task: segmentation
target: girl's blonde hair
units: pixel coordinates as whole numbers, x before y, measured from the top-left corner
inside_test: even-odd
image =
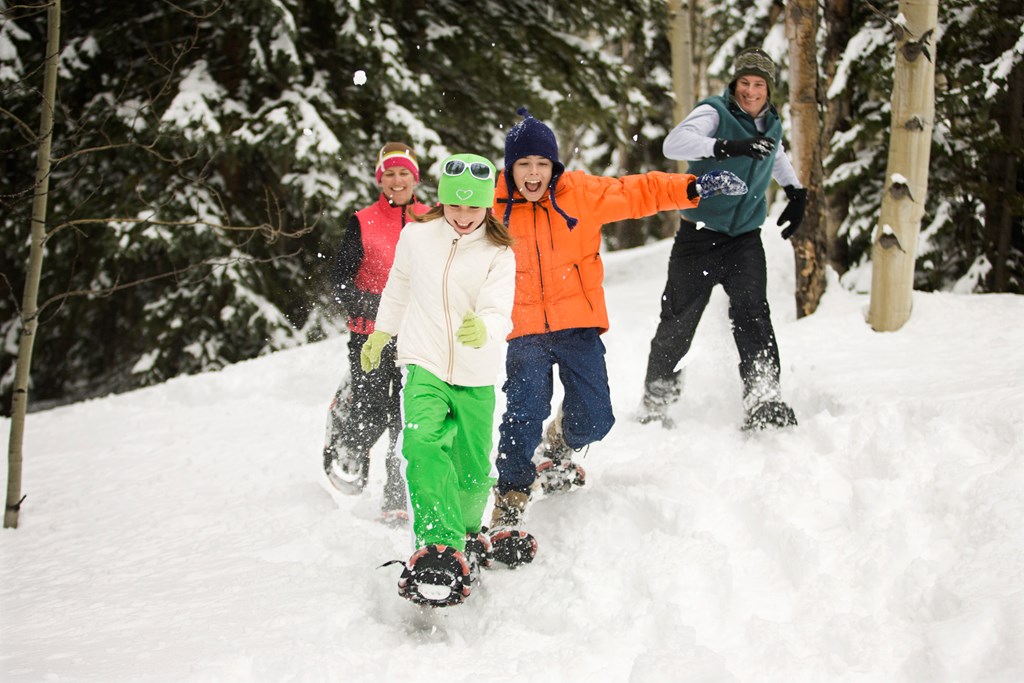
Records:
[[[488,239],[494,244],[498,246],[510,247],[513,241],[507,227],[499,220],[495,217],[490,209],[486,209],[483,227],[485,228]],[[439,204],[429,209],[426,213],[419,215],[410,210],[408,213],[416,222],[426,222],[444,217],[443,208],[443,204]]]

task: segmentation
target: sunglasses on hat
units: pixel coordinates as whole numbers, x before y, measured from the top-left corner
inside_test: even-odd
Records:
[[[463,160],[453,159],[447,162],[443,168],[444,175],[455,177],[461,176],[466,172],[467,168],[472,176],[479,180],[494,180],[494,173],[492,168],[486,164],[479,162],[474,162],[467,164]]]

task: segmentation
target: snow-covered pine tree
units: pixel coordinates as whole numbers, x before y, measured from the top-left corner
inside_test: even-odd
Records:
[[[1024,4],[1007,0],[980,3],[964,0],[943,0],[939,7],[939,40],[937,52],[936,129],[930,186],[938,201],[930,205],[920,239],[917,286],[929,289],[1024,293],[1024,143],[1022,137],[1024,106]]]
[[[293,286],[305,270],[300,259],[285,257],[297,247],[281,236],[303,232],[308,208],[336,201],[337,187],[338,154],[328,127],[314,125],[330,114],[316,96],[316,85],[292,62],[288,38],[296,31],[282,4],[256,3],[260,19],[239,27],[236,13],[210,12],[218,3],[191,3],[189,12],[165,3],[139,15],[137,7],[77,6],[65,12],[51,191],[47,269],[43,295],[50,305],[43,312],[33,383],[37,400],[91,395],[225,364],[300,341],[297,319],[289,318]],[[8,34],[19,38],[7,67],[21,67],[16,77],[5,79],[5,99],[16,116],[39,109],[30,78],[42,52],[31,38],[41,27],[29,13],[25,19],[12,18]],[[31,162],[31,149],[17,148],[5,177],[5,230],[24,235],[23,183],[16,169]],[[264,110],[266,84],[273,84],[283,105]],[[23,261],[22,241],[3,245],[13,264]],[[266,127],[249,138],[238,131],[253,121]],[[3,323],[6,340],[17,334],[17,320]],[[224,230],[222,226],[264,226],[259,230]],[[20,289],[16,267],[8,279]],[[134,281],[137,285],[106,295]]]
[[[890,112],[889,95],[892,88],[892,47],[891,28],[887,18],[864,3],[854,3],[847,15],[826,14],[826,21],[839,21],[840,25],[830,27],[831,35],[848,39],[833,46],[838,62],[827,70],[834,76],[826,85],[827,121],[833,124],[825,131],[833,135],[827,143],[828,153],[824,160],[827,192],[836,199],[830,202],[830,218],[839,246],[832,244],[832,263],[840,272],[845,287],[864,292],[870,288],[870,280],[857,265],[866,263],[870,250],[871,237],[879,211],[886,161]],[[872,3],[883,12],[894,11],[898,2]]]
[[[213,0],[139,6],[119,0],[65,9],[50,228],[43,296],[51,301],[42,317],[33,395],[37,404],[102,393],[230,363],[299,342],[330,327],[326,267],[350,213],[376,198],[371,176],[376,150],[385,139],[406,139],[418,149],[427,179],[421,195],[431,199],[430,165],[451,151],[476,150],[500,160],[505,130],[519,119],[514,110],[524,104],[559,130],[565,162],[600,173],[611,167],[617,144],[639,145],[662,134],[671,117],[659,113],[664,60],[653,58],[663,40],[663,4],[649,0],[542,5],[527,0],[483,1],[470,12],[457,3],[405,2],[321,0],[240,0],[227,6]],[[39,108],[32,77],[41,59],[39,14],[27,8],[5,13],[0,79],[6,110],[28,121]],[[5,154],[2,227],[13,238],[0,245],[4,273],[14,292],[21,291],[27,224],[25,194],[33,165],[31,150],[18,126],[3,126],[0,135]],[[225,231],[209,225],[272,225],[281,232],[298,231],[316,219],[314,230],[301,238],[268,240],[266,233]],[[0,322],[8,349],[18,333],[13,297],[2,297]],[[625,60],[626,43],[642,38],[644,49]],[[622,171],[647,170],[629,156]],[[625,102],[612,122],[606,108]],[[9,383],[9,355],[0,366]],[[146,280],[160,273],[177,273],[171,278]],[[210,259],[215,267],[189,268]],[[69,292],[96,294],[58,298]]]
[[[1015,87],[1021,87],[1022,51],[1020,28],[1024,23],[1024,7],[1011,1],[984,3],[955,0],[939,3],[937,43],[930,57],[936,64],[936,105],[928,200],[922,225],[915,276],[915,289],[956,289],[960,291],[1022,291],[1024,287],[1024,233],[1022,225],[1024,187],[1020,136],[1021,105],[1014,105]],[[849,40],[836,46],[841,55],[828,90],[828,110],[836,121],[825,169],[830,193],[830,216],[841,219],[835,261],[846,287],[866,292],[870,283],[864,268],[875,218],[879,211],[888,145],[885,134],[889,124],[888,93],[892,86],[892,60],[889,48],[890,20],[897,18],[898,2],[891,0],[870,3],[853,3],[848,18]],[[991,266],[994,254],[1004,267],[1001,279]]]

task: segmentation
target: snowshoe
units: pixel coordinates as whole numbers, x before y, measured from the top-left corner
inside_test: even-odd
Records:
[[[765,401],[753,407],[749,412],[743,427],[744,431],[760,430],[789,427],[797,425],[797,421],[792,408],[782,401]]]
[[[493,559],[506,565],[511,569],[532,562],[537,553],[538,545],[533,535],[521,530],[509,529],[502,529],[490,534],[491,554]]]
[[[557,460],[546,459],[537,465],[537,478],[544,493],[549,495],[568,491],[572,488],[583,486],[586,480],[586,472],[582,467],[569,459]]]
[[[479,580],[482,569],[489,568],[492,564],[492,546],[489,537],[481,532],[475,534],[467,533],[466,537],[464,554],[470,567],[470,575],[472,584],[476,584]]]
[[[380,518],[380,522],[390,527],[400,527],[408,525],[410,518],[407,509],[389,509],[385,508],[381,510]]]
[[[367,483],[369,468],[369,453],[354,453],[344,448],[339,452],[327,447],[324,454],[325,470],[328,479],[334,488],[343,493],[353,495],[361,493]]]
[[[419,549],[406,564],[398,583],[399,594],[416,604],[431,607],[445,607],[460,604],[470,595],[470,567],[464,555],[455,549],[446,545],[436,544]]]
[[[573,486],[582,486],[585,482],[586,474],[582,467],[572,462],[573,449],[565,440],[562,426],[563,416],[561,405],[555,419],[548,425],[543,440],[534,456],[537,461],[537,479],[543,491],[547,494],[569,491]]]

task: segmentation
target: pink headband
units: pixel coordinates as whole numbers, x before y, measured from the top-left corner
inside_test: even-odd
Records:
[[[399,151],[394,151],[380,155],[376,169],[376,182],[380,184],[383,172],[388,169],[396,167],[403,167],[409,170],[413,175],[416,181],[419,182],[419,176],[418,165],[411,155],[405,152]]]

